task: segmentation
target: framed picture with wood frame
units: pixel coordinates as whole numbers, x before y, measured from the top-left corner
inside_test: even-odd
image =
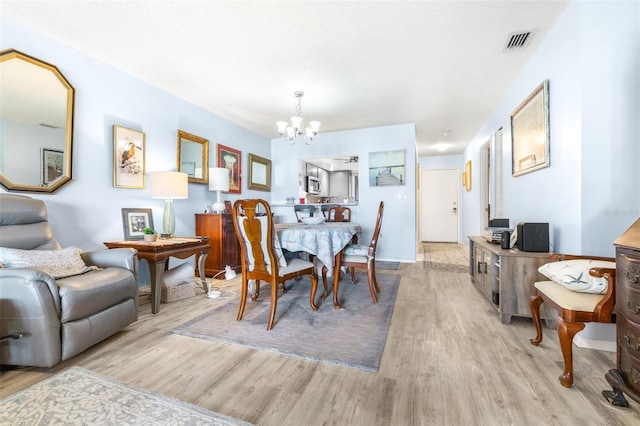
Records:
[[[132,208],[122,208],[122,214],[124,237],[125,240],[142,240],[144,235],[143,230],[148,227],[149,228],[154,229],[152,212],[152,209]]]
[[[512,176],[518,176],[544,168],[549,167],[550,163],[549,103],[548,89],[549,81],[545,80],[514,110],[511,116],[512,160]]]
[[[241,151],[219,144],[217,144],[217,167],[226,168],[229,170],[229,193],[241,193]]]
[[[115,125],[113,127],[114,152],[113,165],[114,169],[113,176],[113,187],[140,189],[145,189],[145,135],[143,132]]]

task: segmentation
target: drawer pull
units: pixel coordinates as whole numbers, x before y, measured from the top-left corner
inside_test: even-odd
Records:
[[[634,270],[626,269],[625,272],[625,276],[628,282],[629,281],[631,283],[638,283],[640,280],[640,275],[635,272]]]
[[[628,346],[634,350],[636,351],[640,351],[640,343],[636,337],[629,333],[628,333],[624,335],[624,339],[626,340]],[[632,340],[635,340],[635,344],[632,344]]]
[[[629,371],[630,375],[629,373],[630,378],[634,385],[637,385],[639,382],[640,384],[640,372],[636,369],[632,367],[630,367]]]
[[[636,304],[635,307],[632,307],[632,302],[629,297],[627,297],[626,304],[627,307],[632,313],[636,314],[640,313],[640,306]]]

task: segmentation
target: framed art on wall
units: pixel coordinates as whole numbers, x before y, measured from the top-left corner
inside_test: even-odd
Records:
[[[253,154],[249,154],[249,179],[248,188],[251,189],[270,192],[271,184],[271,160]]]
[[[41,148],[41,186],[48,186],[55,182],[58,179],[63,176],[64,158],[64,152],[60,150]]]
[[[114,151],[114,157],[113,161],[114,169],[114,187],[141,189],[145,189],[145,134],[142,132],[115,125],[113,127]]]
[[[468,160],[465,165],[464,182],[465,187],[466,191],[471,191],[472,187],[472,164],[471,160]]]
[[[404,185],[406,176],[405,169],[405,150],[392,150],[390,151],[373,152],[369,153],[369,186],[375,186]]]
[[[148,227],[149,228],[154,229],[152,213],[152,209],[132,208],[122,208],[122,214],[124,237],[125,240],[139,240],[143,239],[143,230]]]
[[[549,107],[548,89],[549,81],[545,80],[518,106],[511,115],[512,159],[512,176],[518,176],[550,166]]]
[[[229,178],[230,182],[229,187],[229,193],[241,193],[241,151],[219,144],[217,144],[217,167],[226,168],[229,170]]]

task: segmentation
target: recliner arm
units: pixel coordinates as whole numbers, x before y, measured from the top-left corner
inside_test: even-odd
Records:
[[[9,268],[0,268],[0,299],[4,301],[12,299],[17,296],[30,298],[32,300],[28,304],[34,306],[51,303],[55,306],[56,315],[59,319],[61,309],[58,288],[55,279],[49,275],[37,269]],[[5,313],[2,313],[3,318]]]
[[[130,248],[118,248],[114,249],[108,249],[90,252],[82,252],[81,257],[87,265],[93,266],[97,266],[101,268],[112,267],[117,267],[129,269],[131,271],[135,274],[136,270],[135,270],[137,250]]]

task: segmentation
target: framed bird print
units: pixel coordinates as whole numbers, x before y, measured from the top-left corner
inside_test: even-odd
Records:
[[[115,125],[113,127],[114,151],[114,157],[113,162],[114,166],[113,181],[113,186],[122,188],[145,189],[145,135],[143,132]]]

